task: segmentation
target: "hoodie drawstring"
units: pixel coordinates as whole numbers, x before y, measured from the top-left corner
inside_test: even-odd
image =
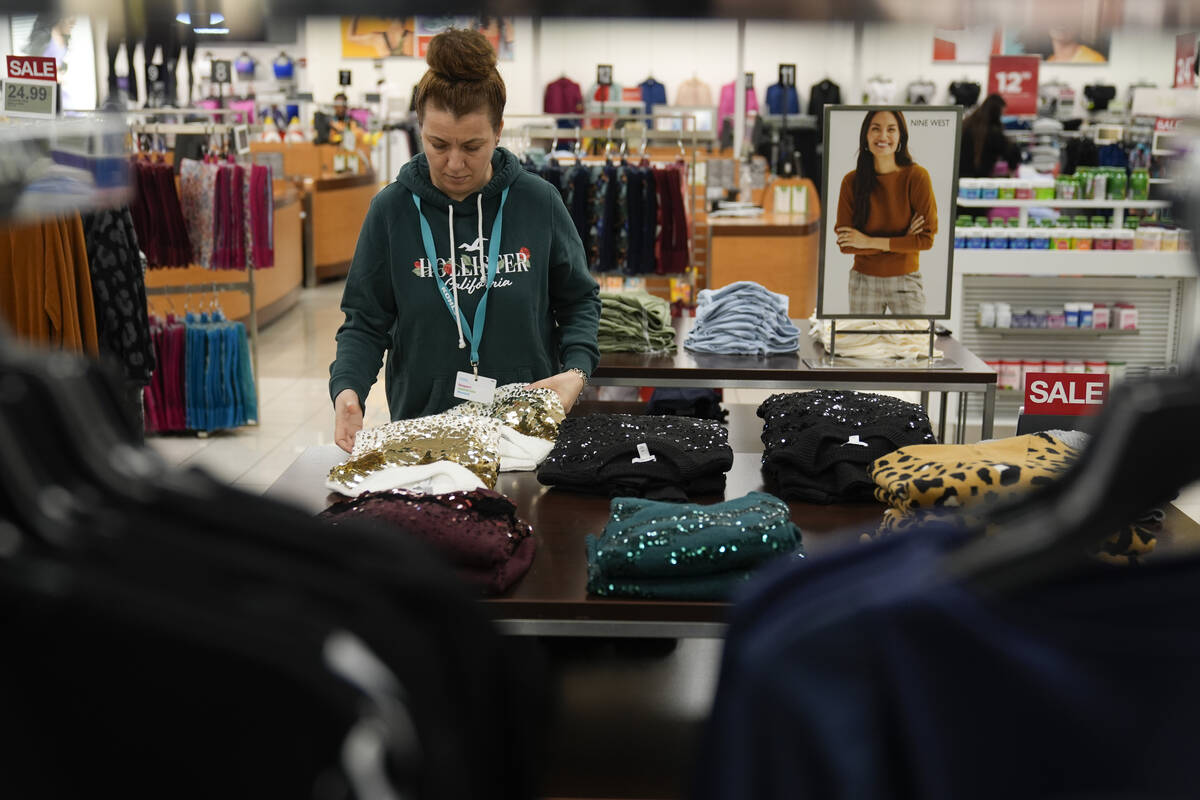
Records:
[[[451,277],[454,305],[454,316],[457,328],[459,349],[465,349],[466,343],[463,334],[458,294],[457,277],[455,266],[456,247],[454,236],[453,219],[454,215],[452,202],[448,207],[448,225],[450,253],[449,258],[451,269]]]

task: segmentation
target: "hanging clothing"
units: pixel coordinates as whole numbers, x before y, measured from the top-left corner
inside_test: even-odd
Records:
[[[867,103],[873,105],[887,105],[894,104],[897,90],[895,82],[892,78],[880,77],[875,77],[867,80],[865,88],[864,98]]]
[[[138,158],[133,163],[133,180],[136,192],[130,208],[138,241],[151,267],[183,267],[192,263],[193,255],[192,241],[184,217],[172,167],[161,161],[152,161]]]
[[[811,86],[807,113],[816,117],[816,127],[818,140],[823,138],[823,127],[824,105],[840,105],[842,101],[840,86],[827,78]],[[820,175],[820,171],[807,173],[811,175]]]
[[[936,84],[930,81],[924,80],[911,82],[906,88],[907,103],[911,105],[927,105],[932,104],[937,90]]]
[[[677,90],[675,105],[691,107],[710,107],[714,105],[712,89],[698,78],[693,77],[682,82]]]
[[[121,365],[126,380],[141,386],[148,384],[156,366],[154,348],[150,333],[143,265],[129,207],[85,213],[82,217],[94,308],[96,314],[99,352],[110,357]]]
[[[734,117],[736,103],[735,82],[730,82],[722,86],[718,108],[718,120]],[[758,113],[759,107],[756,91],[753,87],[746,87],[745,92],[745,114]]]
[[[645,105],[645,113],[649,115],[653,114],[655,105],[667,105],[667,100],[666,89],[664,85],[652,77],[649,77],[639,85],[641,94],[641,98]]]
[[[258,402],[246,330],[242,323],[228,321],[218,312],[214,314],[188,314],[183,320],[169,314],[164,320],[153,316],[150,322],[157,366],[144,395],[146,432],[209,431],[235,428],[258,421]]]
[[[967,81],[958,81],[950,83],[949,92],[955,103],[965,108],[969,108],[977,104],[981,91],[980,83]]]
[[[657,193],[657,215],[660,231],[656,248],[656,273],[661,274],[685,272],[690,262],[690,234],[685,193],[684,168],[680,166],[654,170]]]
[[[766,94],[766,105],[770,114],[800,114],[800,107],[798,94],[795,86],[785,86],[779,83],[775,83],[768,87]]]
[[[1083,93],[1088,100],[1088,109],[1092,111],[1098,111],[1107,110],[1110,104],[1116,96],[1117,91],[1115,87],[1110,85],[1096,84],[1093,84],[1084,86]]]
[[[260,269],[274,266],[273,229],[274,204],[272,175],[269,166],[186,160],[179,166],[183,213],[190,238],[197,243],[195,263],[207,269]]]
[[[81,218],[77,213],[52,220],[0,228],[0,317],[19,338],[53,348],[95,356],[99,354],[99,341],[87,247]]]
[[[567,77],[563,76],[547,85],[544,92],[543,109],[545,113],[554,115],[563,114],[582,114],[584,110],[583,97],[580,85]],[[574,128],[580,126],[580,120],[558,120],[557,125],[561,128]]]

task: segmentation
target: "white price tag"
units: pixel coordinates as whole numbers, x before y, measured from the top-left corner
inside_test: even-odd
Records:
[[[790,187],[786,186],[776,186],[774,189],[774,209],[776,213],[792,213],[792,196]]]
[[[493,400],[497,384],[497,380],[460,371],[456,375],[456,382],[453,394],[456,398],[490,404]]]
[[[650,453],[647,444],[643,443],[638,443],[637,448],[638,456],[632,459],[632,463],[643,463],[656,461],[656,457]]]

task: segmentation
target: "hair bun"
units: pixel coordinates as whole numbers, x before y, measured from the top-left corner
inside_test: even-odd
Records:
[[[467,29],[449,29],[433,37],[429,44],[426,59],[430,69],[446,79],[462,81],[475,81],[487,79],[496,68],[497,55],[489,40],[480,32]]]

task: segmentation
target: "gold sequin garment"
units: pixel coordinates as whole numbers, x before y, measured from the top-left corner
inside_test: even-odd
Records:
[[[515,383],[497,387],[492,403],[465,402],[447,411],[449,415],[471,415],[492,418],[522,434],[554,442],[557,438],[559,426],[566,415],[557,392],[546,388],[527,389],[524,384]]]
[[[470,470],[489,488],[494,488],[498,477],[499,463],[500,421],[482,417],[441,414],[407,420],[394,421],[357,434],[353,451],[349,460],[329,472],[329,480],[351,487],[358,485],[368,476],[387,468],[401,466],[416,466],[442,461],[454,462]]]

